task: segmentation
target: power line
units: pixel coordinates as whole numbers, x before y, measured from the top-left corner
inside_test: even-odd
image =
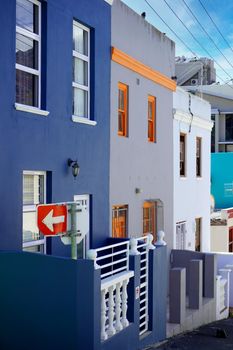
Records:
[[[198,0],[200,4],[208,16],[218,32],[221,36],[222,38],[231,50],[233,53],[233,50],[231,46],[227,40],[225,38],[221,32],[211,16],[204,5],[201,0]]]
[[[198,19],[189,6],[186,2],[185,0],[181,0],[188,9],[192,15],[196,20],[202,29],[209,38],[216,48],[225,59],[232,68],[233,68],[233,65],[231,63],[222,51],[216,44],[209,34]]]
[[[212,59],[225,73],[231,80],[232,78],[226,70],[220,65],[202,44],[193,34],[190,30],[185,24],[179,17],[173,9],[166,0],[163,0],[166,4],[168,7],[176,17],[182,24],[190,34],[192,37],[199,45]]]
[[[167,23],[158,13],[150,3],[146,0],[144,0],[145,2],[150,8],[157,16],[175,36],[176,37],[177,37],[179,41],[183,43],[183,44],[194,56],[198,58],[198,56],[185,42],[168,24]],[[217,78],[219,79],[225,84],[229,85],[229,86],[232,90],[233,88],[228,82],[224,81],[221,77],[216,74]]]

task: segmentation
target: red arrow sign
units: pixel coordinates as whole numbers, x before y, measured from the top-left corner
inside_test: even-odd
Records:
[[[67,205],[61,204],[57,205],[55,204],[52,204],[48,205],[38,205],[37,208],[37,225],[41,233],[46,236],[53,236],[67,231]]]

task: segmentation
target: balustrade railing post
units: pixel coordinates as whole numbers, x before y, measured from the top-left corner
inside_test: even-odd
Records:
[[[129,281],[128,279],[123,281],[122,290],[122,324],[123,328],[127,327],[129,324],[129,323],[127,319],[127,311],[128,307],[127,303],[128,297],[127,290],[127,286]]]
[[[155,247],[152,242],[153,242],[154,237],[153,236],[152,234],[148,234],[147,238],[148,236],[148,249],[150,250],[154,250],[155,248]]]
[[[116,320],[115,327],[116,331],[120,331],[124,328],[123,327],[121,323],[121,311],[122,313],[121,306],[121,297],[120,293],[122,284],[122,282],[118,282],[120,283],[117,283],[116,288],[115,305],[116,305],[115,308]]]
[[[95,269],[99,269],[101,267],[97,264],[96,259],[97,261],[97,251],[95,249],[91,249],[87,251],[87,259],[95,261],[94,262],[94,267]]]
[[[106,291],[105,289],[101,291],[101,340],[103,341],[107,339],[108,338],[105,327],[107,318],[106,315],[106,301],[105,297],[106,293]]]
[[[108,290],[109,294],[108,307],[108,314],[109,326],[107,332],[107,333],[109,337],[115,334],[116,332],[115,328],[114,327],[114,298],[113,294],[115,289],[115,286],[110,286]]]
[[[135,238],[131,238],[130,241],[130,255],[138,255],[140,254],[137,249],[137,239]]]

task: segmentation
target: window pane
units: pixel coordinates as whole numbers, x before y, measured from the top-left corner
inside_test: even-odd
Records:
[[[36,246],[24,247],[23,249],[24,251],[31,252],[44,253],[44,245],[34,245]]]
[[[73,50],[74,50],[81,54],[88,56],[88,32],[81,28],[75,25],[73,27]]]
[[[117,107],[121,110],[124,110],[125,108],[124,93],[124,91],[120,89],[119,88],[118,103],[119,107]]]
[[[83,117],[87,118],[88,116],[88,108],[87,110],[88,102],[88,92],[77,88],[74,88],[74,90],[73,95],[74,93],[73,100],[73,114],[79,117]]]
[[[119,132],[123,132],[124,130],[124,116],[123,112],[118,112],[118,130]]]
[[[149,101],[148,104],[148,118],[149,120],[153,120],[153,103]]]
[[[34,204],[34,176],[32,175],[24,175],[23,178],[23,204],[26,205]]]
[[[23,71],[17,70],[16,71],[16,102],[21,104],[33,106],[38,107],[38,77],[32,74]]]
[[[23,243],[31,242],[39,240],[44,238],[40,233],[38,229],[37,224],[36,205],[39,204],[45,203],[45,193],[44,182],[45,178],[44,175],[34,174],[23,174]],[[32,247],[33,251],[38,248]],[[28,248],[25,249],[28,250]]]
[[[226,114],[226,119],[224,120],[226,120],[225,124],[226,132],[226,141],[232,141],[233,139],[233,115],[231,114],[227,115]]]
[[[38,69],[38,42],[22,35],[17,33],[16,34],[16,63],[26,66],[31,68]]]
[[[23,243],[27,242],[34,241],[41,239],[43,239],[43,237],[39,232],[36,222],[36,211],[31,211],[33,212],[23,212]]]
[[[82,85],[88,86],[88,63],[80,59],[76,58],[74,58],[73,63],[73,70],[74,82],[75,82]]]
[[[21,27],[29,31],[39,34],[39,10],[38,6],[34,4],[27,0],[17,0],[16,3],[16,25]]]

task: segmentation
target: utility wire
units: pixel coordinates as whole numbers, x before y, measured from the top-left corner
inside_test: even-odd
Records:
[[[225,73],[231,80],[232,78],[228,73],[214,58],[202,44],[193,34],[190,30],[185,24],[179,17],[173,9],[166,0],[163,0],[166,4],[168,7],[176,17],[182,24],[186,29],[192,37],[199,45],[212,59]]]
[[[176,37],[177,37],[180,42],[182,42],[185,47],[197,58],[199,58],[197,54],[191,49],[177,33],[170,27],[167,23],[158,13],[150,3],[146,0],[144,0],[145,2],[150,8],[157,16],[175,36]],[[233,86],[231,86],[228,82],[224,81],[221,77],[216,74],[217,78],[221,80],[224,84],[227,84],[233,91]]]
[[[221,32],[219,28],[218,27],[209,13],[204,5],[201,0],[198,0],[200,4],[208,16],[218,32],[222,38],[231,50],[233,53],[233,50],[231,46],[224,36]]]
[[[222,51],[216,44],[209,34],[198,19],[189,6],[186,2],[185,0],[181,0],[192,15],[200,26],[205,33],[209,38],[216,48],[225,59],[232,68],[233,68],[233,65],[231,63]]]

